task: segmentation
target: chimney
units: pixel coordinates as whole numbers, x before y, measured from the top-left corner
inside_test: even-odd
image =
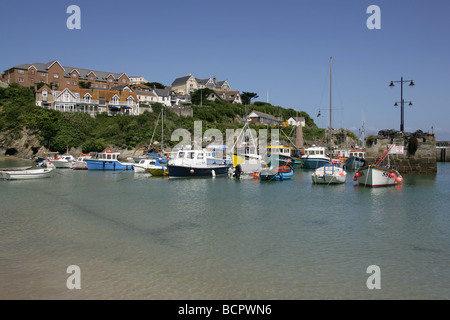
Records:
[[[214,75],[213,80],[214,83],[216,83],[216,75]]]

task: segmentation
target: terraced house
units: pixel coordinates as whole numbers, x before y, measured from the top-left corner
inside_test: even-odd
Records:
[[[171,86],[171,88],[174,92],[178,94],[187,95],[199,89],[208,88],[212,90],[219,91],[230,91],[230,86],[226,80],[222,81],[217,81],[215,75],[213,78],[201,79],[194,77],[191,73],[186,76],[175,79]]]
[[[106,89],[85,89],[79,88],[73,89],[65,88],[61,90],[56,90],[45,85],[36,91],[36,105],[46,108],[52,109],[63,112],[82,112],[87,113],[93,116],[96,114],[105,112],[109,115],[121,114],[132,115],[137,115],[141,113],[139,106],[139,102],[136,93],[126,86],[124,87],[115,87],[110,90]]]
[[[81,88],[81,86],[91,88],[108,89],[120,85],[130,85],[130,78],[124,73],[115,73],[61,65],[57,60],[46,63],[35,63],[18,65],[4,71],[3,80],[8,83],[17,83],[22,86],[28,87],[33,86],[38,83],[47,83],[53,87],[61,90],[66,88],[73,89]]]

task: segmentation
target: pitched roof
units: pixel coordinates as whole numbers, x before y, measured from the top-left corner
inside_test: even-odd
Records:
[[[276,121],[280,121],[275,116],[261,112],[253,110],[252,113],[254,113],[259,117],[261,117],[269,119]]]
[[[187,75],[187,76],[176,78],[172,84],[172,86],[181,84],[185,84],[188,79],[191,78],[192,75]]]
[[[88,79],[88,74],[92,72],[96,75],[96,79],[106,81],[108,75],[112,75],[115,79],[119,79],[124,73],[114,73],[89,69],[72,67],[68,66],[62,66],[65,71],[65,76],[69,76],[75,69],[79,73],[79,77],[83,79]],[[59,63],[56,59],[47,63],[39,63],[23,64],[12,67],[16,69],[21,69],[25,70],[34,65],[38,72],[47,72],[51,65],[57,62]]]

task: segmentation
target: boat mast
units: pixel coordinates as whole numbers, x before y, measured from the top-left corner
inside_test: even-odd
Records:
[[[329,110],[330,115],[329,134],[329,146],[330,158],[330,162],[331,160],[332,162],[331,140],[332,142],[332,57],[330,57],[330,105],[330,112]]]
[[[164,125],[164,106],[162,106],[161,113],[162,117],[161,121],[162,119],[162,125],[161,142],[161,155],[165,154],[164,153],[163,146],[163,141]]]

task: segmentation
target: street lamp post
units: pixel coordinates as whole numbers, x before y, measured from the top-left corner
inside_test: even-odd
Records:
[[[414,80],[404,80],[402,76],[400,81],[391,81],[389,87],[393,87],[395,86],[394,83],[400,83],[401,85],[401,99],[400,103],[401,107],[401,119],[400,130],[403,134],[404,132],[404,102],[409,103],[409,106],[412,106],[412,102],[410,101],[404,101],[403,96],[403,83],[408,81],[410,82],[409,86],[412,87],[415,85],[413,81]],[[398,102],[395,102],[394,106],[398,106]]]

